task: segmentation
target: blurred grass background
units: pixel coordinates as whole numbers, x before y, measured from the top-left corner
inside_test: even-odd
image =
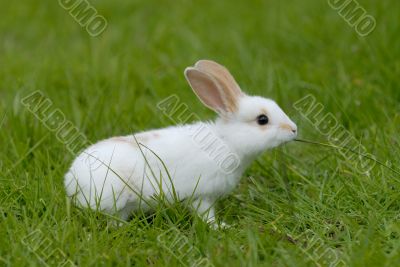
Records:
[[[309,0],[305,1],[210,1],[152,1],[89,1],[108,22],[108,28],[98,37],[91,37],[56,1],[44,2],[25,0],[20,2],[0,0],[0,144],[1,148],[0,205],[0,264],[7,266],[43,266],[42,258],[51,266],[56,265],[57,260],[40,256],[23,239],[35,230],[41,231],[41,240],[50,240],[51,248],[58,249],[77,266],[179,266],[194,259],[177,258],[159,244],[157,236],[176,225],[203,257],[207,256],[215,266],[325,266],[330,261],[321,252],[330,250],[348,266],[396,266],[400,262],[399,177],[378,165],[368,176],[359,174],[334,151],[324,148],[295,143],[264,154],[247,172],[237,190],[219,206],[219,216],[233,225],[229,230],[212,231],[180,207],[172,207],[148,220],[138,215],[127,225],[117,229],[110,227],[109,218],[68,206],[63,188],[63,176],[73,158],[64,145],[21,105],[21,99],[34,90],[40,90],[93,142],[106,137],[170,125],[170,121],[155,107],[158,102],[171,94],[177,94],[204,120],[215,117],[194,96],[183,77],[184,68],[203,58],[213,59],[227,66],[246,92],[274,98],[297,124],[302,138],[324,141],[324,137],[293,109],[293,103],[310,93],[330,112],[374,155],[382,161],[395,167],[399,166],[400,138],[400,56],[400,2],[393,0],[378,1],[364,0],[358,1],[377,22],[376,29],[367,37],[360,37],[326,1]],[[301,236],[297,242],[286,236]],[[311,246],[316,239],[322,246]],[[302,236],[311,231],[312,236]]]

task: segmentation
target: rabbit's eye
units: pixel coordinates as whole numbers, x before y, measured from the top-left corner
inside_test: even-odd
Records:
[[[257,119],[257,123],[260,125],[266,125],[269,121],[268,117],[266,115],[262,114],[258,116]]]

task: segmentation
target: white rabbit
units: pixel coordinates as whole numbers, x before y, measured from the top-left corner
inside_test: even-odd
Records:
[[[126,220],[131,213],[138,210],[149,211],[157,200],[154,196],[161,194],[168,200],[182,200],[193,199],[192,206],[205,221],[215,225],[214,203],[221,197],[231,192],[238,183],[246,167],[262,152],[294,139],[297,134],[297,127],[274,101],[257,96],[249,96],[244,94],[228,70],[217,63],[209,60],[200,60],[192,67],[188,67],[184,74],[191,87],[203,104],[218,113],[219,117],[213,122],[199,122],[189,125],[181,125],[103,140],[89,147],[78,156],[65,176],[65,183],[67,194],[78,206],[98,209]]]

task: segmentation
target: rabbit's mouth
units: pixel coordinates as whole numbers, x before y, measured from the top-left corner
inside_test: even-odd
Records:
[[[292,141],[294,141],[297,137],[297,129],[292,129],[290,130],[284,130],[282,134],[279,135],[279,138],[280,144],[286,143]]]

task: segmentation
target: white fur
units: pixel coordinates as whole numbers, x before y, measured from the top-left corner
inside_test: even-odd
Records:
[[[200,122],[190,125],[175,126],[101,141],[89,147],[78,156],[65,176],[65,185],[68,196],[72,198],[77,205],[101,210],[111,214],[117,214],[125,219],[133,212],[139,209],[145,210],[151,210],[155,202],[154,196],[163,193],[168,200],[173,200],[173,188],[181,201],[193,197],[194,201],[192,204],[199,214],[203,215],[206,221],[214,222],[214,210],[213,205],[216,200],[232,191],[238,183],[244,171],[256,156],[265,150],[291,140],[296,137],[296,126],[279,107],[274,101],[260,97],[243,95],[238,101],[238,111],[218,118],[215,122]],[[213,155],[213,147],[199,141],[199,128],[203,130],[225,147],[224,153],[231,153],[236,156],[240,164],[235,168],[228,170],[221,168],[221,164]],[[265,126],[257,125],[256,118],[262,111],[266,111],[270,122]]]

